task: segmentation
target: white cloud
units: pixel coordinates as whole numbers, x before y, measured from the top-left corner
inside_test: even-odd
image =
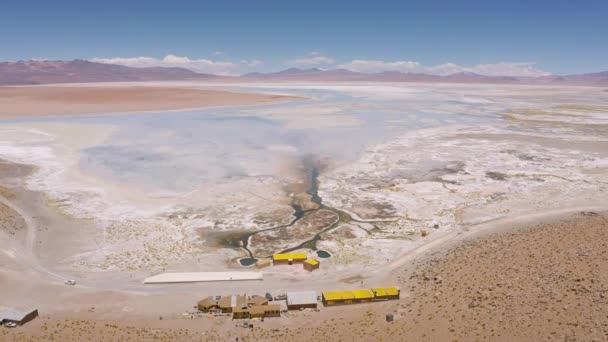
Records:
[[[326,64],[335,64],[336,62],[334,59],[323,55],[318,52],[314,51],[309,53],[307,57],[299,58],[294,59],[286,61],[285,64],[289,65],[300,66],[306,66]]]
[[[433,74],[438,75],[448,75],[461,72],[469,72],[489,76],[538,76],[549,75],[552,74],[539,68],[534,63],[528,62],[502,62],[491,64],[480,64],[468,67],[452,63],[448,63],[431,66],[426,66],[414,61],[394,61],[390,62],[379,60],[354,60],[350,62],[338,65],[339,68],[347,69],[353,71],[371,73],[387,71],[392,71]]]
[[[109,58],[94,58],[90,61],[101,63],[123,65],[133,67],[179,67],[189,69],[197,72],[224,75],[234,75],[239,73],[242,68],[247,68],[259,66],[263,64],[262,62],[257,60],[249,61],[242,61],[238,63],[227,61],[216,61],[208,59],[192,59],[188,57],[169,54],[163,58],[159,59],[152,57],[133,57],[125,58],[121,57]]]
[[[357,59],[349,62],[336,65],[336,67],[358,72],[373,73],[387,71],[391,71],[432,74],[437,75],[448,75],[461,72],[467,72],[490,76],[540,76],[552,74],[537,67],[535,63],[527,62],[502,62],[491,64],[481,64],[470,66],[464,66],[453,63],[447,63],[436,65],[424,65],[418,62],[406,60],[396,61],[370,60]],[[138,57],[92,58],[93,62],[124,65],[134,67],[181,67],[198,72],[222,75],[236,75],[251,71],[264,65],[261,60],[243,60],[236,62],[207,59],[194,59],[184,56],[170,54],[161,59],[150,57]],[[289,65],[298,66],[331,65],[337,64],[335,60],[318,52],[310,52],[307,57],[299,58],[284,62]]]
[[[536,67],[535,63],[523,62],[500,62],[502,63],[488,64],[482,64],[476,65],[470,68],[464,68],[469,70],[468,71],[484,75],[493,76],[541,76],[550,75],[551,73],[540,69]]]
[[[354,60],[350,62],[338,65],[339,68],[346,69],[353,71],[371,73],[387,71],[414,72],[418,70],[421,66],[418,62],[412,61],[400,61],[388,62],[380,60]]]
[[[215,50],[213,54],[217,56],[223,55],[226,54],[222,51],[218,50],[216,52]]]
[[[443,75],[447,75],[456,73],[460,72],[464,72],[463,67],[453,63],[446,63],[438,65],[432,66],[426,68],[427,72],[431,74]]]
[[[247,66],[252,68],[259,67],[265,64],[264,63],[264,62],[260,60],[241,60],[241,62],[240,63]]]

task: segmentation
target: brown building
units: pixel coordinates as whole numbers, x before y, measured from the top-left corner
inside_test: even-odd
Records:
[[[200,311],[205,312],[207,312],[215,310],[219,310],[220,308],[218,301],[216,300],[212,297],[209,297],[202,300],[197,303],[197,307]]]
[[[233,319],[246,319],[250,318],[249,308],[247,307],[236,307],[232,309]]]
[[[250,317],[253,318],[261,318],[265,317],[265,314],[267,306],[263,306],[255,305],[249,308]]]
[[[265,310],[264,311],[264,317],[280,317],[281,313],[281,306],[278,304],[272,304],[264,306]]]
[[[233,313],[233,319],[263,318],[272,317],[280,317],[280,305],[276,304],[270,305],[253,305],[250,307],[240,307],[234,308]]]
[[[197,303],[198,309],[203,312],[208,312],[216,310],[219,310],[224,313],[233,313],[236,308],[237,311],[244,307],[246,309],[252,306],[264,306],[268,305],[268,299],[260,295],[256,295],[249,297],[242,295],[232,295],[228,296],[224,296],[218,299],[214,297],[205,298]]]
[[[269,301],[267,298],[266,298],[262,296],[256,295],[249,298],[248,303],[250,305],[268,305]]]
[[[233,295],[229,296],[226,296],[221,298],[218,303],[219,305],[220,310],[225,313],[229,313],[232,312],[233,308],[238,307],[242,307],[243,305],[247,305],[247,297],[243,295]]]

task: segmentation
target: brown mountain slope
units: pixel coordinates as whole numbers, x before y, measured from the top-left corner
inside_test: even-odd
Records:
[[[211,79],[217,76],[197,73],[186,69],[157,67],[147,68],[136,68],[124,66],[98,63],[82,60],[74,60],[72,61],[29,61],[7,62],[0,63],[0,85],[15,85],[63,83],[129,81],[176,80],[190,80]]]

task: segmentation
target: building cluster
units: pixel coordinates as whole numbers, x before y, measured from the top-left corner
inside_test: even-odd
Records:
[[[280,253],[272,255],[272,261],[267,259],[263,259],[256,262],[256,267],[260,268],[267,267],[271,265],[290,265],[299,264],[303,265],[303,269],[311,272],[319,268],[320,264],[318,260],[308,257],[306,253]]]
[[[275,317],[280,316],[280,305],[274,304],[269,305],[269,300],[263,296],[256,295],[252,296],[240,295],[232,295],[228,296],[210,296],[198,302],[197,306],[200,311],[205,312],[212,312],[231,313],[234,318],[252,318]]]
[[[345,304],[365,303],[369,302],[399,299],[400,295],[400,290],[395,287],[388,287],[386,288],[379,288],[322,292],[322,296],[318,297],[316,291],[309,291],[289,292],[285,295],[274,297],[286,300],[287,310],[317,309],[319,300],[326,306],[331,306]],[[232,314],[233,319],[240,319],[274,317],[280,317],[282,310],[280,304],[270,304],[271,297],[268,293],[267,296],[254,295],[252,296],[241,295],[219,296],[211,296],[198,302],[197,306],[200,311],[205,312]]]
[[[261,318],[270,317],[279,317],[281,313],[281,304],[269,304],[269,299],[265,296],[255,295],[251,296],[241,295],[231,295],[229,296],[210,296],[198,302],[197,307],[200,311],[208,313],[208,312],[232,314],[233,319]],[[285,296],[288,310],[298,310],[308,308],[317,308],[318,302],[317,292],[313,291],[305,291],[301,292],[288,292]]]
[[[400,298],[400,290],[395,287],[388,287],[386,288],[381,288],[363,289],[339,291],[327,291],[322,293],[322,301],[325,306],[342,305],[347,304],[366,303],[376,301],[380,301],[391,300]]]

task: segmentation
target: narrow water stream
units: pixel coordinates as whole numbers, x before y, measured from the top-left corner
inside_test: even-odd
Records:
[[[320,168],[318,163],[313,156],[305,156],[302,161],[305,172],[305,181],[308,186],[306,192],[310,197],[310,201],[318,206],[313,209],[303,210],[301,205],[297,201],[294,195],[291,205],[294,211],[292,220],[287,224],[277,226],[252,232],[244,233],[241,237],[241,247],[246,251],[249,256],[240,260],[241,265],[246,266],[254,264],[258,257],[267,258],[271,256],[255,256],[249,247],[249,242],[252,237],[259,233],[275,230],[292,226],[304,217],[322,209],[335,213],[337,217],[335,221],[318,232],[311,238],[295,246],[283,250],[278,253],[286,253],[303,248],[307,248],[317,252],[317,241],[321,239],[322,234],[326,233],[336,228],[341,224],[351,222],[366,223],[370,222],[353,219],[349,214],[341,210],[323,204],[322,197],[318,195]],[[322,251],[324,256],[318,255],[321,257],[327,258],[331,256],[328,252]]]

